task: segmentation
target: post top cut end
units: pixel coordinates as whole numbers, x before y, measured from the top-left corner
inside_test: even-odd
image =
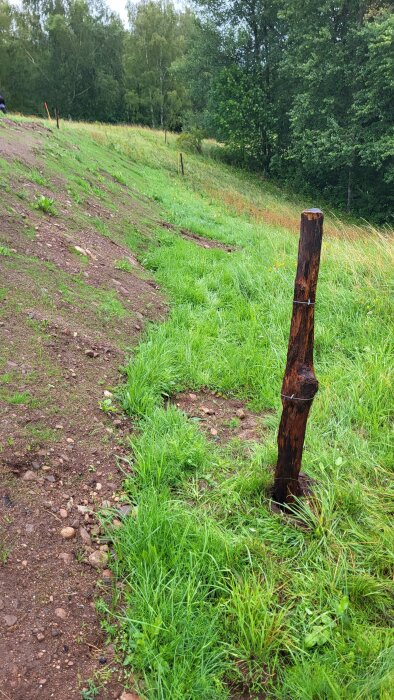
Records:
[[[302,216],[305,216],[310,220],[321,218],[323,214],[321,210],[317,208],[312,208],[305,210],[302,212]]]

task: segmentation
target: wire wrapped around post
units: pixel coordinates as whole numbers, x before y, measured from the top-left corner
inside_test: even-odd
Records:
[[[323,213],[317,209],[302,211],[298,255],[298,263],[295,284],[292,316],[286,368],[281,393],[283,410],[278,435],[278,455],[273,492],[274,499],[280,503],[290,503],[295,496],[302,495],[302,488],[299,479],[307,421],[314,397],[318,389],[318,382],[315,376],[313,362],[315,300],[319,269],[323,229]]]

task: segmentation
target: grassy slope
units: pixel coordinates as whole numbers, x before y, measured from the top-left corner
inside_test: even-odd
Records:
[[[186,156],[186,179],[177,176],[175,140],[165,147],[162,135],[147,130],[64,124],[51,155],[63,170],[72,157],[69,143],[79,146],[79,178],[72,183],[72,197],[84,197],[85,178],[97,177],[101,163],[119,182],[159,202],[164,220],[238,247],[236,253],[203,249],[145,220],[126,222],[120,233],[167,292],[172,306],[167,322],[151,327],[128,365],[125,385],[119,391],[124,408],[139,422],[140,432],[134,442],[126,488],[136,509],[114,536],[115,570],[124,584],[117,614],[105,623],[122,649],[144,697],[177,700],[226,698],[248,686],[252,698],[264,691],[267,697],[307,700],[318,698],[389,698],[393,664],[389,626],[392,597],[392,529],[390,519],[390,378],[392,339],[389,286],[391,264],[389,243],[375,232],[362,233],[331,218],[327,223],[318,293],[315,364],[321,387],[310,417],[303,468],[316,479],[315,498],[301,506],[307,529],[297,528],[270,510],[268,493],[276,452],[275,441],[280,409],[279,394],[285,360],[297,246],[295,231],[302,203],[286,202],[275,189],[202,157]],[[251,448],[234,441],[224,448],[208,443],[194,424],[175,408],[166,411],[162,397],[181,389],[203,387],[244,398],[256,410],[267,411],[265,440]],[[199,488],[203,478],[212,488]]]

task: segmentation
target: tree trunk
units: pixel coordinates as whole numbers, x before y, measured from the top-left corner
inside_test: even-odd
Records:
[[[313,399],[318,389],[318,382],[314,374],[313,359],[314,331],[314,307],[319,268],[323,228],[323,213],[317,209],[303,211],[301,218],[301,227],[298,254],[298,264],[295,285],[292,317],[286,367],[281,393],[283,410],[278,435],[278,456],[273,493],[274,499],[280,503],[291,502],[294,496],[300,496],[302,491],[299,479],[307,420]]]

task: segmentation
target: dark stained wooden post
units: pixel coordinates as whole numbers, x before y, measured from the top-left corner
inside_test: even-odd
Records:
[[[180,167],[182,176],[184,176],[185,172],[184,171],[184,166],[183,155],[184,154],[180,153]]]
[[[323,229],[323,213],[317,209],[302,211],[298,255],[298,263],[295,283],[293,307],[286,367],[281,393],[283,410],[278,435],[278,455],[273,492],[274,499],[280,503],[291,502],[292,497],[302,495],[302,490],[299,480],[305,434],[308,416],[314,397],[318,389],[318,382],[314,374],[313,359],[314,331],[314,307],[319,268]]]
[[[59,113],[58,108],[55,108],[55,113],[57,129],[59,129]]]

